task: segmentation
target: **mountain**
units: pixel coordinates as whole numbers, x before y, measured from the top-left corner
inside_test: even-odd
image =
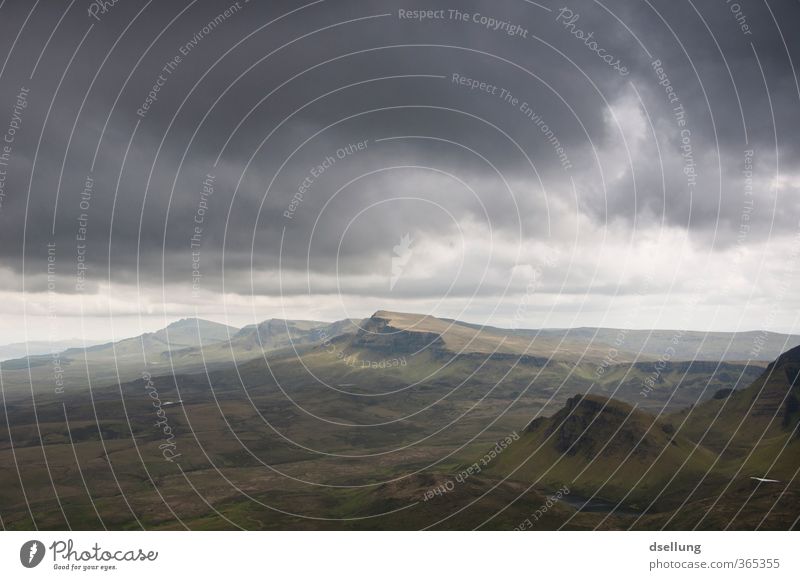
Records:
[[[607,355],[607,348],[596,347],[585,343],[538,336],[500,328],[470,324],[454,320],[437,318],[429,315],[393,312],[380,310],[362,322],[355,335],[340,337],[339,343],[348,343],[347,348],[355,354],[362,348],[388,356],[415,355],[426,352],[437,358],[457,356],[479,358],[490,355],[497,360],[502,359],[512,361],[521,357],[529,360],[538,359],[543,363],[549,360],[599,362]],[[619,354],[619,361],[631,361],[635,359],[635,354],[622,350]]]
[[[444,388],[463,385],[511,398],[529,392],[525,399],[562,406],[568,397],[591,389],[593,393],[638,403],[643,409],[672,411],[709,399],[719,388],[736,388],[747,385],[763,371],[762,363],[739,363],[733,362],[636,360],[637,355],[609,347],[592,347],[582,343],[520,335],[517,331],[486,327],[418,314],[378,311],[371,317],[350,325],[350,330],[302,353],[302,367],[313,371],[314,377],[326,377],[330,383],[353,384],[365,392],[374,392],[378,383],[383,391],[403,389],[405,385],[434,384]],[[290,352],[284,362],[289,366],[297,364],[295,352]],[[378,369],[381,375],[379,383],[375,381]]]
[[[418,384],[422,388],[450,389],[463,384],[457,395],[465,397],[474,390],[492,393],[491,398],[508,399],[525,393],[533,413],[545,402],[561,406],[569,396],[591,390],[597,394],[639,403],[643,409],[671,411],[704,401],[721,388],[736,388],[750,383],[761,371],[758,363],[671,360],[666,362],[609,345],[589,343],[584,332],[559,337],[545,331],[499,329],[424,315],[380,310],[367,319],[332,322],[271,319],[239,329],[200,319],[182,319],[156,332],[90,347],[66,349],[58,357],[36,356],[2,362],[4,384],[9,395],[29,393],[31,384],[41,394],[57,393],[60,387],[81,391],[89,386],[100,388],[138,379],[145,373],[156,376],[217,372],[233,385],[244,372],[252,384],[263,382],[273,371],[262,364],[266,355],[281,371],[284,382],[297,389],[323,381],[333,384],[353,385],[355,392],[387,392]]]
[[[212,344],[229,340],[230,336],[239,330],[234,327],[202,319],[192,318],[187,318],[171,323],[166,327],[157,331],[143,334],[139,336],[101,344],[88,348],[74,348],[66,350],[61,354],[66,358],[73,358],[84,354],[91,359],[107,356],[116,357],[125,356],[131,353],[157,358],[161,358],[166,353],[183,349],[200,347],[201,345]]]
[[[90,364],[114,360],[118,364],[131,359],[147,364],[157,364],[168,361],[174,353],[226,341],[239,330],[233,327],[210,321],[194,318],[186,318],[172,323],[163,329],[138,336],[98,345],[85,349],[80,348],[67,350],[62,353],[62,360],[85,360]]]
[[[272,319],[238,330],[190,319],[133,339],[62,354],[64,393],[53,395],[53,357],[24,359],[17,371],[2,363],[6,413],[0,415],[0,462],[18,467],[0,472],[4,524],[10,529],[67,527],[58,503],[81,515],[82,527],[96,528],[94,505],[109,528],[129,528],[134,522],[114,501],[123,488],[148,528],[174,529],[176,522],[152,487],[152,481],[192,527],[240,526],[266,528],[474,528],[512,529],[530,519],[533,527],[581,529],[656,529],[791,528],[800,510],[797,391],[800,353],[791,350],[769,365],[711,361],[607,361],[605,347],[582,357],[586,344],[562,342],[420,315],[379,311],[364,320],[331,323]],[[162,455],[165,431],[156,427],[153,394],[157,395],[179,451],[181,473]],[[289,513],[322,515],[330,520],[293,517]],[[221,472],[236,485],[220,485]],[[30,398],[31,378],[36,396],[35,408]]]
[[[224,367],[235,374],[235,366],[263,358],[264,354],[286,350],[289,357],[296,358],[295,350],[324,342],[352,327],[352,322],[348,320],[331,323],[272,319],[240,329],[210,321],[194,318],[187,318],[172,323],[163,329],[134,337],[83,348],[70,348],[54,355],[25,357],[2,362],[4,383],[11,397],[16,393],[29,393],[31,385],[43,394],[57,392],[57,388],[83,391],[91,381],[93,388],[117,384],[139,379],[146,373],[152,376],[202,373]]]
[[[239,329],[215,322],[194,318],[187,318],[172,323],[160,330],[143,334],[139,336],[82,348],[69,348],[55,355],[35,356],[5,361],[0,365],[11,396],[20,389],[29,391],[30,386],[42,393],[57,393],[66,389],[85,390],[90,383],[93,387],[110,385],[140,377],[146,372],[166,374],[172,370],[172,357],[188,351],[199,353],[202,348],[227,341]],[[198,357],[196,369],[202,368],[202,357]]]
[[[683,466],[680,483],[682,487],[694,482],[706,472],[713,462],[713,454],[704,450],[696,451],[693,442],[675,432],[671,425],[626,403],[594,395],[576,395],[568,400],[563,408],[550,417],[538,417],[531,422],[520,437],[491,464],[489,472],[495,475],[503,473],[514,479],[536,484],[541,487],[555,489],[567,483],[580,496],[594,496],[611,502],[624,501],[628,509],[642,508],[654,493],[663,490],[671,477]]]
[[[61,352],[71,348],[78,348],[88,346],[93,346],[101,343],[101,341],[87,341],[80,339],[70,339],[58,341],[33,341],[13,343],[0,346],[0,362],[30,356],[38,356]]]
[[[418,314],[380,310],[361,322],[353,348],[369,348],[386,352],[412,354],[423,348],[440,354],[446,351],[461,356],[494,354],[499,355],[521,355],[548,359],[621,363],[638,362],[642,364],[660,362],[671,369],[674,362],[716,362],[770,361],[789,348],[800,345],[800,335],[788,335],[759,331],[737,332],[706,332],[675,330],[644,330],[597,328],[551,329],[507,329]]]
[[[640,360],[659,359],[669,352],[671,360],[682,361],[698,360],[705,361],[772,361],[785,351],[800,345],[800,335],[789,335],[763,331],[725,332],[709,332],[678,330],[648,330],[593,328],[582,327],[569,329],[520,330],[515,333],[522,336],[535,336],[545,338],[563,340],[570,342],[623,349],[629,352],[638,353]]]
[[[321,381],[354,386],[356,392],[372,393],[406,389],[407,385],[449,390],[461,384],[457,394],[464,397],[473,390],[492,393],[492,398],[509,400],[524,393],[533,413],[544,403],[561,406],[569,396],[587,391],[640,404],[643,409],[673,411],[705,400],[721,388],[736,388],[750,383],[762,370],[758,363],[671,360],[664,362],[611,346],[588,344],[580,334],[573,339],[546,337],[547,332],[507,330],[416,314],[379,311],[366,319],[333,322],[272,319],[239,329],[197,319],[184,319],[156,332],[84,349],[68,349],[56,357],[32,357],[3,362],[4,383],[9,395],[30,392],[30,385],[44,394],[55,391],[55,373],[65,388],[80,390],[110,386],[141,378],[145,372],[153,376],[219,372],[233,385],[243,371],[255,385],[273,373],[263,363],[266,355],[281,369],[284,382],[298,389]]]
[[[796,529],[800,520],[800,486],[796,480],[800,468],[800,438],[797,431],[800,418],[800,384],[800,348],[794,348],[779,356],[749,387],[736,391],[723,391],[709,401],[675,414],[669,418],[671,423],[700,446],[716,454],[715,464],[707,477],[688,493],[681,508],[672,513],[655,515],[642,521],[641,528],[658,528],[666,526],[678,529]]]
[[[800,440],[798,428],[800,421],[800,346],[783,354],[767,367],[759,378],[747,388],[721,395],[693,408],[688,409],[671,417],[672,424],[681,426],[682,431],[703,445],[722,454],[723,459],[747,458],[744,468],[754,470],[752,475],[768,478],[789,479],[800,465]],[[772,466],[772,460],[780,453],[785,459]]]
[[[266,351],[303,346],[324,341],[355,328],[352,320],[343,320],[332,323],[315,321],[273,319],[269,319],[257,325],[250,325],[243,328],[231,339],[230,343],[235,350],[249,352],[254,350],[261,351]]]
[[[572,396],[563,408],[551,416],[535,418],[520,437],[492,463],[487,472],[495,477],[506,477],[550,490],[567,483],[578,495],[570,500],[580,508],[599,500],[618,516],[630,513],[638,529],[723,529],[790,528],[797,524],[800,487],[795,479],[800,467],[800,348],[794,348],[779,356],[752,384],[740,390],[722,389],[713,398],[670,415],[655,416],[622,402],[594,395]]]

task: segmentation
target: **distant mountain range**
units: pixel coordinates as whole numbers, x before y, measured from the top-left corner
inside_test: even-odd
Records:
[[[100,341],[86,341],[79,339],[70,339],[58,341],[34,341],[13,343],[0,346],[0,362],[4,361],[32,356],[44,355],[61,352],[73,348],[80,348],[93,346],[100,343]]]
[[[508,329],[479,325],[418,314],[379,311],[364,320],[347,319],[331,323],[318,321],[270,319],[258,324],[239,328],[197,318],[188,318],[177,321],[158,331],[113,342],[84,342],[80,340],[18,343],[0,346],[0,360],[22,359],[29,355],[35,366],[37,356],[60,352],[63,358],[71,360],[86,354],[92,358],[107,355],[125,358],[132,354],[155,362],[200,354],[201,349],[207,351],[206,360],[218,360],[218,351],[238,353],[266,352],[318,343],[347,334],[357,334],[364,346],[393,348],[403,341],[421,340],[420,346],[427,345],[459,354],[527,355],[564,360],[596,360],[609,359],[613,362],[651,361],[662,358],[679,361],[772,361],[784,351],[800,344],[800,336],[758,331],[736,332],[709,332],[666,330],[634,330],[595,328],[551,329]]]
[[[66,505],[85,529],[107,526],[129,528],[133,521],[116,500],[122,488],[148,528],[173,529],[177,523],[153,489],[154,483],[191,527],[218,529],[231,525],[274,529],[516,528],[526,521],[540,529],[657,529],[790,528],[797,525],[800,486],[795,476],[800,466],[800,390],[800,348],[789,349],[770,362],[740,360],[753,343],[762,345],[759,356],[794,337],[598,330],[544,331],[488,328],[423,315],[380,311],[366,319],[332,323],[273,319],[240,329],[197,319],[180,320],[159,331],[111,343],[2,362],[5,425],[0,431],[0,461],[18,467],[0,472],[5,524],[10,530],[67,526],[57,505]],[[173,435],[180,457],[180,470],[162,456],[161,445],[171,445]],[[55,365],[59,365],[64,390],[54,391]],[[60,504],[54,499],[50,472],[57,473]],[[719,360],[691,360],[696,353],[721,355]],[[168,424],[169,437],[159,425],[156,403]],[[554,503],[552,494],[569,489]]]
[[[257,359],[289,359],[314,355],[315,349],[335,350],[339,358],[358,365],[388,357],[424,355],[442,360],[491,360],[496,364],[579,365],[581,375],[609,383],[613,379],[625,383],[650,373],[661,383],[673,374],[689,381],[695,373],[735,375],[745,373],[742,384],[749,384],[755,368],[777,357],[781,352],[800,344],[800,336],[769,333],[707,333],[664,330],[650,331],[580,328],[576,329],[514,330],[483,326],[418,314],[379,311],[367,319],[331,322],[271,319],[241,329],[197,318],[181,319],[156,332],[85,348],[73,347],[62,350],[57,358],[45,353],[1,362],[6,387],[12,395],[16,388],[43,387],[51,383],[55,364],[68,388],[82,389],[90,379],[94,385],[114,384],[139,378],[146,372],[152,375],[198,373],[247,363]],[[687,364],[693,368],[686,377]]]

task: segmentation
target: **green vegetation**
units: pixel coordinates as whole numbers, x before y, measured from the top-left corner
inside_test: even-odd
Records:
[[[768,366],[733,362],[633,360],[608,362],[601,348],[583,350],[577,342],[562,348],[556,339],[531,344],[522,331],[502,331],[414,315],[381,312],[366,321],[326,323],[273,320],[240,330],[195,320],[181,321],[158,333],[61,355],[70,368],[63,393],[53,391],[50,359],[30,370],[37,404],[33,408],[27,367],[2,363],[7,414],[0,416],[0,512],[8,529],[97,529],[103,526],[118,529],[235,529],[323,529],[514,528],[549,529],[726,527],[787,529],[798,517],[798,446],[800,349],[790,351]],[[454,478],[514,431],[520,437],[461,482]],[[168,462],[161,452],[168,424],[180,459]],[[571,492],[556,502],[547,499],[565,484]],[[453,484],[453,488],[431,497],[430,490]],[[165,417],[158,416],[152,397],[157,396]],[[756,482],[753,477],[779,480],[777,484]]]

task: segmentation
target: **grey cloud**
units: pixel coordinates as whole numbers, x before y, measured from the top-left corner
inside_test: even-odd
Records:
[[[568,247],[578,235],[567,227],[576,212],[596,225],[617,229],[670,226],[690,228],[696,241],[721,250],[736,242],[742,215],[744,151],[754,149],[756,205],[748,241],[789,234],[798,226],[788,210],[774,216],[768,190],[777,159],[783,172],[797,174],[798,93],[789,57],[800,61],[800,46],[787,28],[782,29],[789,55],[764,4],[741,2],[753,34],[743,34],[726,5],[696,6],[714,35],[713,39],[689,3],[652,2],[678,36],[677,40],[649,5],[620,2],[606,4],[650,50],[650,58],[626,29],[595,2],[568,2],[576,24],[631,71],[623,78],[563,26],[552,13],[518,0],[459,2],[460,9],[526,27],[529,38],[514,37],[472,22],[398,20],[397,9],[451,9],[442,2],[326,2],[300,11],[250,37],[210,70],[210,65],[243,38],[273,18],[302,5],[296,2],[249,3],[199,41],[166,81],[143,118],[136,114],[169,59],[228,4],[198,1],[145,53],[150,43],[188,3],[151,4],[110,54],[109,50],[144,2],[121,2],[95,24],[56,95],[33,172],[30,203],[25,199],[39,133],[64,68],[91,21],[82,6],[67,14],[31,81],[30,68],[60,15],[61,8],[46,4],[36,9],[0,84],[0,130],[6,124],[19,86],[31,85],[31,98],[13,154],[1,213],[0,265],[21,272],[23,251],[31,288],[41,288],[46,243],[57,243],[59,291],[73,292],[77,265],[76,228],[82,212],[88,216],[86,257],[90,283],[106,280],[152,286],[190,279],[192,239],[204,176],[214,174],[214,188],[202,226],[201,258],[206,287],[231,291],[249,293],[251,263],[259,273],[282,269],[300,277],[307,269],[324,280],[336,271],[353,279],[384,270],[393,245],[406,232],[427,240],[453,238],[462,222],[484,223],[510,240],[548,240]],[[698,180],[690,203],[675,117],[650,64],[659,58],[686,111]],[[634,87],[642,98],[643,137],[630,141],[630,162],[617,129],[608,117],[607,104],[633,115]],[[309,186],[291,220],[283,215],[311,169],[346,145],[368,139],[368,149],[337,161]],[[429,170],[394,170],[363,177],[325,206],[334,191],[365,173],[396,165],[420,165],[450,172],[474,188],[476,194]],[[517,104],[451,82],[454,72],[507,89],[519,98]],[[27,13],[25,2],[6,2],[0,36],[12,39]],[[80,209],[80,193],[104,128],[94,172],[90,209]],[[109,59],[88,95],[67,153],[65,148],[90,81],[107,54]],[[798,6],[771,6],[781,26],[797,20]],[[325,26],[331,28],[292,43],[236,80],[253,63],[293,39]],[[493,170],[464,147],[486,156],[514,189],[513,198]],[[439,291],[440,284],[422,284],[402,291],[414,297]],[[542,118],[539,126],[519,110],[521,101]],[[440,141],[417,139],[375,142],[397,136],[434,136]],[[333,27],[339,22],[384,13],[392,15]],[[570,161],[569,171],[559,161],[554,138]],[[130,72],[134,71],[112,112],[111,107]],[[497,293],[504,285],[491,283],[481,291]],[[49,231],[58,194],[55,235]],[[258,285],[255,290],[273,294],[275,285]],[[349,220],[374,203],[346,232]],[[357,53],[315,68],[318,63],[349,53]],[[783,192],[789,208],[797,189]],[[284,166],[286,157],[318,131]],[[428,201],[384,201],[415,196]],[[514,140],[536,166],[533,172]]]

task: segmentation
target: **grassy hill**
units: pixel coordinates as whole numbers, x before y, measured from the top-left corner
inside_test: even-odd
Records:
[[[53,393],[51,356],[37,367],[2,365],[5,412],[0,418],[0,464],[13,467],[0,472],[0,496],[4,525],[9,529],[52,528],[99,528],[137,528],[180,529],[178,518],[196,528],[414,529],[513,528],[530,519],[533,529],[618,529],[791,527],[798,514],[798,393],[799,351],[793,349],[769,365],[726,361],[610,361],[600,351],[539,340],[504,331],[427,317],[381,311],[366,320],[334,323],[272,319],[240,330],[189,319],[154,333],[91,349],[63,353],[68,389]],[[162,457],[163,432],[155,427],[154,394],[158,397],[180,453],[180,468]],[[431,487],[446,486],[512,434],[520,436],[445,493],[425,499]],[[565,486],[571,491],[554,502],[554,493]],[[131,508],[119,504],[122,492]],[[34,380],[35,407],[29,389]]]
[[[566,483],[581,496],[607,500],[610,511],[643,511],[629,523],[640,529],[667,528],[738,529],[786,529],[798,524],[800,488],[795,478],[800,470],[799,403],[800,347],[782,354],[749,386],[740,390],[725,389],[720,396],[668,416],[656,417],[626,404],[596,396],[577,396],[569,400],[564,408],[552,416],[535,418],[522,436],[491,465],[490,474],[551,489]]]
[[[681,487],[692,484],[707,471],[713,460],[713,454],[705,450],[695,453],[688,465],[683,464],[695,447],[691,441],[677,434],[671,426],[627,404],[597,396],[578,396],[570,399],[565,407],[553,416],[536,418],[517,441],[492,464],[490,472],[495,474],[504,473],[512,478],[555,489],[565,484],[582,496],[594,496],[609,501],[624,501],[629,508],[638,509],[647,505],[647,499],[663,489],[670,477],[682,466],[684,471]],[[668,496],[673,496],[679,486],[674,485]]]

